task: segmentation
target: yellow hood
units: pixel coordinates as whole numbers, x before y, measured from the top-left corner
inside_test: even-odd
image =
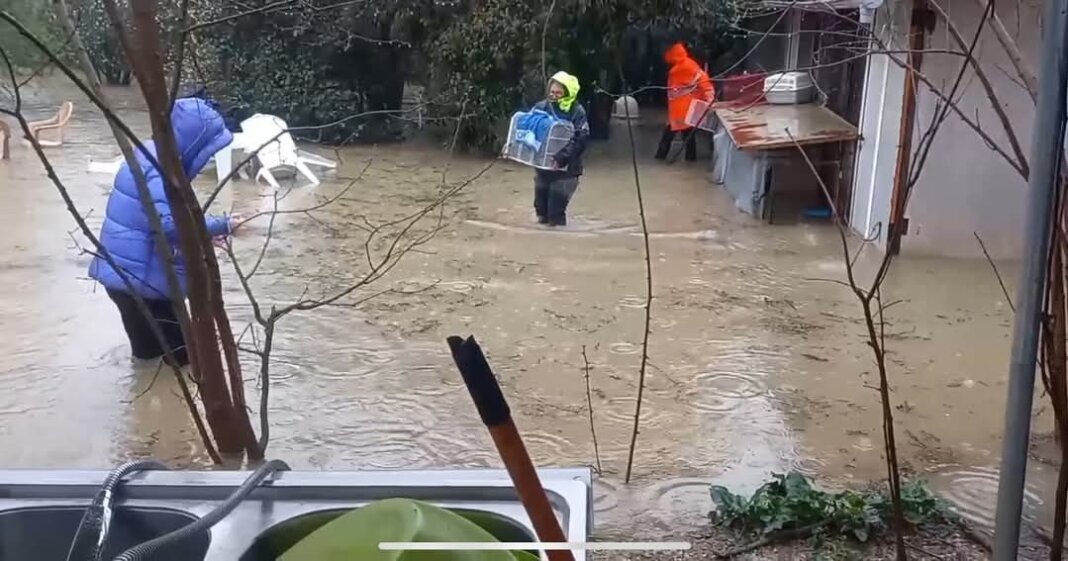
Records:
[[[563,86],[567,94],[557,102],[561,109],[565,111],[569,111],[576,100],[580,89],[580,84],[578,78],[564,71],[556,72],[552,77],[550,81],[555,81]]]

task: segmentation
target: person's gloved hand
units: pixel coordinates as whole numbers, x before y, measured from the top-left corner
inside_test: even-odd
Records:
[[[233,235],[236,229],[244,222],[244,218],[242,214],[238,213],[234,213],[229,216],[229,230],[231,235]]]
[[[221,248],[225,247],[225,244],[228,237],[234,235],[236,230],[244,220],[243,215],[235,213],[228,216],[229,234],[212,237],[212,243],[217,247]]]

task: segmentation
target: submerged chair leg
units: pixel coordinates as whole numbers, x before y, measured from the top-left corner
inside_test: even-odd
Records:
[[[309,180],[313,184],[318,185],[320,182],[316,175],[314,174],[304,161],[298,159],[295,165],[296,169]]]

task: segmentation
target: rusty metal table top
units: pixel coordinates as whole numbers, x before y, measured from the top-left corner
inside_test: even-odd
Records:
[[[794,147],[794,139],[800,145],[856,140],[859,136],[857,128],[827,108],[814,104],[786,105],[762,104],[756,105],[723,103],[716,106],[716,114],[736,146],[741,150],[767,150]]]

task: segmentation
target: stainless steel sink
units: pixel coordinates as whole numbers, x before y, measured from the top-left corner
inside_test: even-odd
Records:
[[[176,545],[173,558],[188,561],[272,561],[292,543],[343,512],[379,499],[397,497],[419,499],[475,517],[502,541],[524,541],[535,534],[505,470],[443,470],[344,472],[289,471],[276,474],[257,489],[202,540]],[[42,470],[0,470],[0,561],[63,561],[81,516],[107,475],[106,471]],[[174,529],[210,512],[242,483],[250,472],[214,471],[152,471],[131,475],[119,489],[116,513],[111,532],[115,550],[122,550]],[[539,470],[539,475],[569,541],[586,541],[592,530],[592,473],[588,468]],[[576,560],[584,561],[585,552],[575,552]],[[12,532],[28,536],[9,538]]]
[[[84,513],[85,507],[31,507],[0,512],[0,561],[40,560],[45,561],[65,561]],[[103,555],[103,559],[112,559],[131,547],[171,532],[194,521],[194,517],[185,513],[168,509],[120,507],[115,511],[108,542]],[[204,561],[211,538],[205,533],[180,542],[156,559],[160,561]]]

